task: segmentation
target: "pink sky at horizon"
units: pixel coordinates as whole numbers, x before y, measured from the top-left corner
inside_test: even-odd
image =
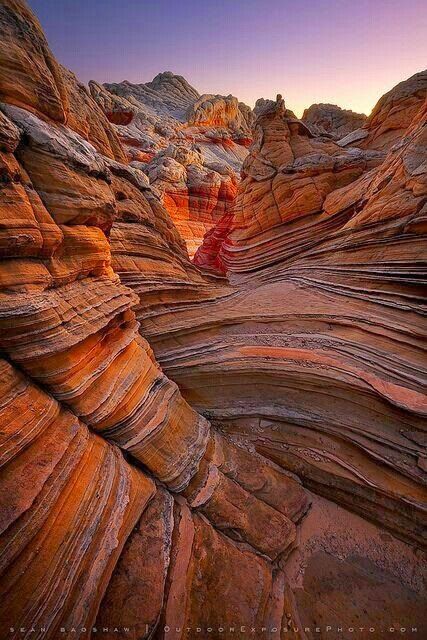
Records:
[[[39,17],[53,51],[61,63],[73,70],[84,83],[93,78],[100,82],[148,82],[159,72],[168,70],[181,75],[201,93],[233,94],[252,107],[258,97],[273,98],[281,92],[288,106],[300,117],[305,108],[314,103],[330,102],[368,115],[380,97],[394,86],[427,66],[427,3],[421,0],[357,0],[215,0],[165,0],[133,2],[120,0],[29,0],[30,5]]]

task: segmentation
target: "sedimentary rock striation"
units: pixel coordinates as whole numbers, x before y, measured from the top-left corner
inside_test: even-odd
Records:
[[[251,151],[242,168],[242,183],[231,215],[222,220],[219,229],[223,234],[225,225],[229,227],[217,255],[211,256],[222,264],[222,271],[245,272],[273,263],[301,250],[293,238],[291,242],[286,242],[286,236],[291,228],[295,232],[301,221],[306,225],[307,217],[321,211],[327,195],[335,190],[352,182],[370,168],[381,162],[383,158],[382,153],[357,149],[344,150],[332,140],[315,136],[305,124],[289,115],[282,99],[275,103],[271,103],[261,110],[254,127],[254,141]],[[206,245],[196,257],[196,264],[209,268],[209,258],[205,262]],[[313,233],[307,238],[307,242],[318,242],[319,236]]]
[[[166,72],[145,85],[85,88],[53,58],[37,20],[22,0],[2,0],[0,7],[0,64],[0,557],[1,633],[13,638],[89,637],[92,626],[110,629],[106,637],[155,638],[189,639],[233,628],[233,638],[245,638],[249,627],[264,638],[311,637],[303,628],[328,621],[328,615],[352,625],[362,605],[370,623],[421,624],[423,590],[421,572],[425,542],[425,402],[422,393],[423,373],[421,284],[425,266],[422,250],[426,203],[426,108],[422,104],[392,150],[346,147],[314,132],[287,110],[282,99],[258,104],[253,142],[240,185],[223,168],[209,168],[204,146],[181,144],[190,133],[207,138],[224,127],[226,139],[245,150],[253,114],[231,97],[200,96],[183,79]],[[153,157],[130,162],[122,141],[144,117],[162,141]],[[213,225],[193,263],[187,258],[185,208],[199,213],[198,223]],[[232,138],[247,130],[247,140],[239,145]]]
[[[358,146],[364,149],[370,149],[382,151],[387,151],[404,136],[406,131],[422,106],[427,96],[427,71],[424,70],[401,82],[380,98],[363,126],[344,137],[339,143],[343,146]]]
[[[186,334],[184,313],[177,316],[164,332],[150,338],[170,375],[186,390],[191,403],[229,421],[231,432],[255,439],[257,449],[306,479],[307,484],[381,523],[400,535],[421,542],[424,517],[425,450],[422,443],[426,405],[423,395],[422,348],[423,305],[420,286],[423,269],[423,236],[427,189],[425,155],[426,105],[422,106],[403,138],[377,167],[378,158],[359,151],[344,157],[333,143],[314,139],[291,120],[283,117],[283,105],[279,104],[257,118],[255,143],[244,167],[244,176],[233,216],[206,239],[204,250],[197,254],[200,263],[231,275],[238,292],[221,306],[211,305],[202,316],[209,318],[209,323],[199,322]],[[207,377],[214,380],[221,369],[219,384],[206,386]],[[197,342],[203,345],[203,357],[194,349]],[[262,427],[251,432],[258,419]]]
[[[130,161],[150,177],[150,181],[160,192],[162,201],[186,242],[188,251],[191,258],[202,242],[204,236],[230,208],[236,195],[240,168],[251,140],[252,110],[232,96],[201,95],[180,76],[167,72],[158,75],[151,83],[135,85],[128,82],[100,85],[94,81],[90,83],[91,93],[112,124],[125,147]]]
[[[425,546],[425,492],[425,377],[423,343],[424,306],[421,286],[425,272],[426,144],[426,104],[422,105],[399,143],[385,156],[351,148],[347,156],[335,143],[317,138],[288,116],[281,100],[259,114],[255,127],[255,140],[243,169],[243,177],[233,213],[223,218],[196,254],[195,263],[229,276],[235,293],[223,301],[197,304],[197,318],[190,308],[163,315],[156,327],[139,318],[165,370],[180,385],[191,404],[211,417],[227,433],[242,442],[251,442],[258,452],[300,477],[307,488],[376,523],[408,543]],[[298,566],[318,565],[310,550]],[[358,580],[359,570],[356,564],[347,570]],[[355,524],[368,538],[368,525]],[[310,617],[306,603],[302,605],[303,615]],[[394,606],[389,598],[386,610],[391,612]],[[327,590],[326,582],[316,589]]]
[[[126,602],[135,591],[129,567],[149,586],[150,598],[146,598],[141,584],[135,623],[146,638],[160,621],[173,624],[232,619],[236,611],[227,599],[219,606],[213,590],[234,571],[235,579],[227,588],[242,617],[255,624],[280,624],[284,615],[284,587],[273,597],[286,578],[277,563],[296,545],[296,524],[308,508],[309,498],[299,482],[257,454],[245,452],[212,428],[207,419],[194,411],[183,398],[178,387],[163,374],[147,341],[140,334],[133,309],[138,303],[137,295],[121,282],[113,266],[130,282],[141,273],[139,284],[148,297],[155,287],[158,300],[174,291],[191,297],[200,285],[203,297],[212,297],[217,282],[203,278],[189,262],[180,236],[143,173],[101,152],[89,141],[91,128],[80,133],[47,112],[31,109],[22,98],[32,89],[18,86],[19,102],[3,92],[1,142],[2,153],[0,338],[1,362],[1,529],[0,533],[2,628],[12,626],[22,636],[57,638],[60,628],[90,627],[97,619],[117,621],[118,588]],[[31,34],[38,26],[22,2],[4,2],[1,17],[29,26],[21,31]],[[244,570],[251,587],[243,599],[238,568]],[[77,106],[88,113],[92,100],[86,93]],[[146,527],[152,531],[153,547],[147,546]],[[136,548],[141,563],[136,568],[131,558]],[[161,562],[150,561],[151,552],[157,553]],[[116,252],[112,263],[110,236]],[[64,87],[71,77],[63,71]],[[257,467],[256,478],[248,470]]]

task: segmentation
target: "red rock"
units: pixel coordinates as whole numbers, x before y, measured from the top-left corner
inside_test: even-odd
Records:
[[[253,442],[260,453],[302,478],[304,485],[389,529],[405,541],[423,544],[422,469],[425,454],[420,439],[426,409],[422,389],[422,298],[419,279],[423,270],[422,256],[425,221],[425,106],[421,108],[402,140],[379,165],[371,169],[366,155],[355,154],[357,163],[339,152],[319,157],[312,152],[293,161],[295,150],[322,144],[298,132],[300,124],[289,122],[280,103],[274,112],[260,114],[262,128],[247,163],[238,198],[240,205],[216,256],[207,245],[205,253],[231,275],[232,294],[219,302],[204,302],[202,311],[189,308],[162,314],[161,324],[150,324],[150,339],[167,373],[180,385],[190,403],[248,446]],[[294,170],[288,174],[289,190],[275,189],[277,169],[286,153]],[[311,180],[300,179],[300,165]],[[324,189],[310,190],[314,180]],[[142,331],[147,326],[141,313]],[[349,183],[339,188],[340,180]]]
[[[2,402],[0,412],[2,431],[0,441],[1,470],[0,475],[0,592],[2,600],[0,619],[3,628],[46,627],[45,638],[57,638],[61,627],[90,627],[93,623],[101,600],[125,540],[154,491],[154,484],[141,473],[128,465],[119,451],[88,431],[71,412],[65,410],[51,397],[36,387],[8,363],[0,360],[0,374]]]
[[[99,609],[95,627],[111,629],[111,631],[102,633],[108,638],[119,637],[129,637],[137,639],[149,638],[158,624],[164,603],[164,590],[170,559],[174,523],[172,498],[166,491],[159,489],[149,504],[127,541]],[[117,633],[115,629],[131,628],[131,633],[124,631]]]
[[[106,115],[109,121],[114,124],[124,126],[129,125],[132,121],[133,117],[133,113],[130,111],[126,112],[126,111],[121,112],[117,111],[106,111]]]
[[[222,273],[248,271],[276,262],[296,249],[293,244],[288,245],[281,230],[289,228],[289,224],[322,211],[323,203],[329,193],[356,180],[372,163],[376,164],[380,161],[361,151],[343,151],[335,142],[315,137],[302,122],[290,117],[283,102],[278,101],[262,108],[257,118],[254,131],[255,138],[250,154],[244,163],[242,171],[243,178],[234,207],[232,220],[224,218],[206,239],[206,247],[202,246],[196,258],[197,265],[212,269],[212,265],[218,265]],[[218,245],[218,237],[223,239],[217,255],[213,252]]]
[[[203,241],[203,237],[230,208],[237,192],[238,174],[251,140],[252,111],[233,96],[200,95],[182,78],[166,72],[146,85],[135,85],[125,82],[118,85],[100,85],[94,81],[90,83],[92,95],[116,127],[119,136],[128,150],[131,161],[147,163],[142,169],[148,174],[151,183],[161,192],[162,200],[185,242],[191,258]]]
[[[2,36],[2,44],[0,54],[0,100],[26,109],[42,117],[44,116],[60,123],[65,123],[68,110],[68,99],[65,85],[60,68],[50,50],[40,25],[24,1],[18,0],[2,0],[0,7],[0,28]]]
[[[54,62],[36,22],[22,2],[7,2],[0,15],[10,49],[3,56],[5,68],[18,67],[17,90],[6,82],[0,119],[1,178],[0,201],[0,386],[0,588],[2,625],[50,625],[46,636],[55,640],[62,625],[123,624],[128,614],[133,638],[166,635],[165,624],[180,638],[194,638],[194,629],[236,625],[272,629],[270,637],[305,637],[301,623],[325,620],[329,606],[347,621],[357,619],[362,604],[370,621],[402,614],[399,598],[418,616],[424,594],[412,545],[425,545],[424,472],[425,468],[421,276],[423,272],[422,234],[425,228],[425,108],[421,109],[399,143],[387,154],[349,149],[315,136],[287,110],[282,99],[259,105],[254,145],[245,163],[236,207],[209,236],[211,246],[200,251],[200,260],[223,269],[230,279],[201,273],[189,260],[184,242],[140,166],[121,162],[113,127],[140,141],[149,123],[165,149],[175,122],[200,98],[183,78],[166,73],[140,88],[141,100],[129,125],[111,125],[75,80]],[[170,183],[192,182],[195,207],[202,211],[225,195],[208,191],[216,181],[213,158],[198,165],[196,149],[174,144],[169,167],[178,173]],[[238,146],[230,133],[199,126],[202,147],[229,161]],[[128,88],[124,82],[113,99],[100,90],[104,111],[121,112]],[[40,72],[27,78],[23,63],[27,50],[36,54]],[[199,107],[217,119],[222,110],[202,103]],[[354,555],[367,554],[369,576]],[[187,143],[194,129],[180,120]],[[379,598],[378,580],[385,572],[383,597]],[[21,39],[16,24],[35,37]],[[167,170],[156,177],[167,182]]]

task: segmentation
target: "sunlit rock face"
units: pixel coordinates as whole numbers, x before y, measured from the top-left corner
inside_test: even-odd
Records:
[[[309,126],[312,131],[318,135],[327,135],[336,140],[338,140],[355,130],[363,126],[367,119],[367,115],[356,113],[350,110],[343,109],[336,105],[319,103],[321,104],[314,104],[304,110],[302,120]]]
[[[284,259],[301,250],[295,241],[296,228],[307,224],[307,216],[319,213],[328,194],[352,182],[370,168],[378,164],[384,158],[381,153],[355,149],[345,150],[332,140],[316,136],[303,122],[291,116],[281,99],[277,102],[267,102],[259,112],[254,127],[254,142],[242,169],[242,181],[231,216],[225,217],[218,226],[218,233],[224,236],[218,255],[210,254],[209,244],[216,232],[208,236],[207,242],[196,256],[196,264],[206,268],[212,267],[210,260],[216,261],[222,272],[248,272]],[[309,233],[306,242],[317,242],[319,238]],[[224,235],[224,226],[229,228]],[[292,237],[289,233],[292,228]]]
[[[162,305],[186,306],[197,300],[214,300],[230,295],[227,286],[202,275],[189,261],[182,238],[143,172],[122,162],[123,148],[95,102],[68,72],[56,66],[36,20],[23,2],[2,2],[0,27],[8,37],[8,51],[0,53],[12,70],[39,37],[37,50],[55,71],[55,78],[20,73],[19,100],[5,80],[0,83],[0,133],[1,173],[0,204],[0,563],[1,627],[13,629],[9,637],[56,638],[93,625],[130,622],[140,639],[162,634],[161,625],[232,623],[236,616],[256,626],[291,624],[298,617],[282,565],[297,544],[297,527],[311,502],[299,479],[255,452],[231,442],[188,404],[175,383],[165,376],[135,318],[151,307],[155,324]],[[46,100],[35,100],[35,81],[46,94]],[[218,587],[228,595],[219,600]],[[103,146],[115,140],[115,150]]]
[[[111,629],[104,637],[121,637],[115,628],[130,627],[133,638],[176,638],[192,640],[200,629],[234,627],[233,638],[245,638],[253,626],[264,638],[316,637],[303,629],[325,622],[353,625],[361,612],[377,628],[391,620],[420,629],[426,598],[422,578],[425,542],[425,463],[421,283],[425,265],[422,252],[426,201],[426,110],[421,107],[400,140],[388,153],[345,148],[314,133],[288,111],[281,98],[258,105],[254,144],[245,163],[235,209],[222,209],[198,256],[210,274],[189,261],[186,245],[162,202],[167,192],[162,183],[187,184],[190,174],[200,193],[191,206],[202,211],[220,196],[206,194],[206,161],[201,150],[165,139],[159,159],[149,158],[149,179],[136,162],[129,163],[117,130],[131,126],[141,111],[116,107],[120,96],[101,88],[97,101],[54,59],[37,22],[23,1],[3,0],[0,11],[0,420],[0,626],[13,638],[97,637],[92,626]],[[250,113],[230,99],[200,96],[173,74],[161,74],[141,91],[151,108],[167,104],[156,126],[183,118],[197,101],[199,117],[221,122],[231,128],[232,116],[249,125]]]
[[[425,548],[425,371],[423,350],[425,249],[427,187],[426,160],[427,104],[422,104],[401,138],[388,153],[348,148],[316,136],[289,115],[280,97],[277,102],[266,104],[256,119],[254,144],[246,161],[234,211],[220,219],[196,254],[195,263],[228,277],[232,292],[227,298],[164,311],[156,327],[141,314],[141,325],[168,375],[178,383],[190,404],[207,415],[229,437],[248,444],[282,468],[297,475],[315,495],[311,510],[302,524],[300,549],[292,555],[288,569],[303,621],[325,619],[331,606],[338,607],[335,619],[351,619],[348,596],[341,601],[330,590],[331,581],[342,594],[345,582],[360,585],[359,603],[372,600],[366,608],[369,619],[378,621],[373,603],[382,600],[382,616],[418,616],[413,591],[424,592],[401,567],[400,554],[412,568],[417,562],[410,548]],[[366,568],[375,577],[370,585],[361,577]],[[395,578],[406,592],[393,595]],[[403,601],[405,614],[393,603]]]
[[[380,98],[367,120],[361,129],[355,130],[340,141],[341,146],[358,146],[364,149],[370,149],[382,151],[387,151],[404,136],[406,131],[423,104],[427,96],[427,70],[424,70],[401,82]]]
[[[191,149],[183,145],[172,145],[158,153],[153,160],[144,167],[152,185],[162,194],[162,201],[174,222],[181,236],[185,240],[189,255],[192,257],[206,234],[232,206],[237,193],[238,178],[234,170],[229,166],[220,162],[204,162],[203,153],[199,147]]]
[[[159,192],[163,203],[186,243],[188,252],[191,258],[202,242],[204,236],[232,206],[237,190],[240,169],[251,140],[251,127],[254,118],[251,109],[232,96],[200,95],[183,77],[166,72],[158,75],[151,83],[135,85],[128,82],[100,85],[94,81],[90,83],[91,93],[114,127],[125,147],[131,163],[145,172]]]

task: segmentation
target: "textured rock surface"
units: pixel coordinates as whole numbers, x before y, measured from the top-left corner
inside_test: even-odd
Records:
[[[340,143],[344,146],[355,145],[365,149],[371,149],[383,151],[388,151],[394,144],[400,140],[423,104],[427,96],[427,69],[401,82],[380,98],[363,127],[344,137]]]
[[[198,122],[213,121],[227,112],[227,127],[248,125],[251,115],[233,100],[200,96],[182,79],[167,73],[140,87],[141,101],[123,109],[124,96],[98,88],[97,105],[70,73],[55,64],[39,26],[23,1],[0,4],[1,27],[9,50],[0,49],[6,76],[0,75],[0,559],[1,629],[13,638],[97,637],[72,628],[108,627],[105,637],[160,638],[219,637],[247,637],[252,626],[264,638],[317,637],[303,626],[357,624],[361,615],[378,629],[388,623],[421,627],[425,593],[421,572],[425,556],[425,421],[422,278],[426,204],[426,106],[420,108],[400,141],[389,153],[343,147],[314,134],[287,110],[282,100],[259,103],[254,145],[245,163],[235,209],[218,211],[219,221],[198,253],[198,261],[212,270],[209,277],[188,260],[186,247],[158,195],[163,182],[170,182],[182,214],[177,185],[190,191],[188,175],[199,190],[190,208],[205,210],[218,195],[207,194],[206,162],[192,146],[171,144],[168,132],[159,158],[147,163],[153,188],[138,164],[125,164],[123,147],[112,129],[130,128],[145,106],[156,127],[184,120],[197,101]],[[35,72],[25,74],[25,51],[35,60]],[[11,68],[19,69],[17,87],[10,82]]]
[[[164,204],[185,241],[191,258],[202,242],[204,236],[231,206],[236,196],[239,172],[251,140],[251,127],[253,115],[249,108],[232,96],[200,95],[180,76],[166,72],[158,75],[151,83],[136,85],[129,83],[99,85],[96,81],[90,83],[91,93],[115,128],[126,148],[130,161],[148,175],[152,184],[159,190]]]
[[[237,192],[238,179],[234,170],[230,167],[219,162],[204,163],[202,152],[197,148],[190,149],[183,145],[171,145],[163,151],[159,152],[153,160],[144,167],[152,185],[162,194],[162,202],[171,216],[180,234],[185,240],[190,257],[192,257],[202,241],[205,235],[233,205]]]
[[[394,147],[382,164],[369,170],[369,157],[362,153],[343,156],[334,143],[324,143],[303,135],[284,114],[282,103],[258,116],[256,140],[246,163],[235,212],[221,241],[225,225],[218,229],[215,258],[232,277],[237,292],[219,305],[209,304],[198,323],[185,333],[185,312],[168,320],[168,327],[149,338],[169,374],[180,383],[191,403],[228,424],[227,432],[238,438],[255,440],[257,450],[304,479],[304,483],[318,492],[384,525],[403,538],[424,544],[425,449],[423,444],[426,406],[422,390],[425,372],[421,367],[423,308],[420,285],[424,266],[422,255],[427,190],[426,171],[426,106],[421,108],[400,144]],[[299,148],[309,152],[294,159]],[[207,245],[203,258],[211,259]]]
[[[219,305],[208,305],[196,326],[192,319],[190,332],[185,330],[187,311],[168,318],[168,326],[148,336],[170,375],[177,380],[194,406],[228,422],[227,431],[237,438],[255,439],[257,450],[301,477],[314,490],[382,524],[401,537],[423,544],[425,463],[424,432],[425,401],[422,392],[425,372],[420,369],[423,308],[418,284],[423,270],[422,253],[427,188],[425,156],[426,110],[422,107],[403,139],[379,167],[366,171],[366,156],[358,154],[354,163],[339,154],[322,159],[320,178],[328,193],[310,189],[318,174],[302,180],[301,196],[298,202],[299,171],[291,171],[291,200],[284,199],[276,168],[287,152],[293,161],[293,147],[316,144],[296,134],[286,146],[292,124],[282,118],[280,104],[274,112],[260,117],[262,148],[256,143],[245,166],[246,177],[237,200],[242,203],[229,223],[224,241],[218,229],[219,255],[229,272],[254,272],[245,282],[234,276],[235,294]],[[302,169],[319,165],[318,156],[312,153],[301,160]]]
[[[62,82],[75,92],[68,123],[53,120],[49,104],[30,110],[3,97],[0,139],[2,162],[0,249],[1,469],[0,589],[2,596],[1,625],[16,628],[11,636],[57,638],[60,628],[90,628],[96,619],[116,622],[120,600],[127,603],[133,594],[137,600],[129,610],[133,634],[148,636],[161,620],[183,619],[193,624],[234,618],[227,598],[219,605],[211,590],[233,572],[229,595],[243,618],[261,624],[283,617],[284,586],[279,595],[282,608],[274,609],[276,564],[295,546],[296,525],[309,506],[300,483],[254,453],[245,453],[212,429],[207,419],[194,411],[183,398],[176,384],[163,374],[147,341],[140,335],[133,308],[142,311],[138,296],[123,283],[133,286],[149,309],[149,301],[187,305],[194,298],[211,299],[226,295],[214,279],[205,278],[190,264],[181,238],[143,173],[118,161],[122,153],[119,141],[116,154],[100,153],[94,146],[102,123],[108,142],[114,139],[109,121],[97,120],[98,108],[67,72],[60,69]],[[39,27],[21,1],[13,6],[12,24],[19,18],[28,34]],[[243,599],[241,593],[240,564],[253,586]],[[248,473],[257,463],[259,476]],[[175,601],[187,603],[181,612]],[[156,490],[155,480],[166,488]]]
[[[208,244],[202,247],[195,259],[195,263],[206,268],[212,267],[211,261],[222,267],[221,271],[245,272],[276,262],[301,250],[294,237],[287,242],[288,229],[293,228],[294,233],[300,220],[321,211],[326,195],[352,182],[369,168],[381,162],[383,156],[377,152],[364,152],[358,149],[344,150],[333,141],[317,137],[300,121],[290,116],[280,96],[277,103],[266,103],[258,115],[254,129],[254,140],[250,154],[244,163],[242,171],[243,180],[233,210],[233,217],[222,219],[219,230],[208,237]],[[227,230],[218,254],[210,254],[209,245],[215,234],[223,236],[225,226]],[[317,242],[319,238],[316,234],[310,234],[306,242]]]
[[[0,25],[2,37],[2,44],[0,54],[0,100],[25,108],[39,115],[44,115],[57,122],[65,123],[68,107],[67,93],[64,80],[59,67],[50,50],[39,23],[33,15],[27,5],[19,0],[2,0],[0,7]]]
[[[0,443],[1,472],[0,477],[0,591],[2,602],[0,621],[3,631],[16,626],[27,628],[39,625],[49,628],[48,637],[58,638],[60,626],[79,627],[91,626],[122,547],[134,524],[154,492],[154,483],[126,463],[119,450],[93,434],[70,412],[63,409],[53,398],[42,391],[5,361],[0,360],[1,401],[0,416],[2,428]],[[32,637],[46,635],[37,630]]]
[[[335,104],[312,104],[309,108],[304,110],[302,119],[317,135],[329,134],[333,139],[338,140],[355,130],[363,126],[367,119],[367,115],[356,113],[350,110],[342,109]]]
[[[67,125],[90,142],[103,154],[121,161],[125,161],[125,155],[117,137],[103,113],[97,106],[85,87],[79,83],[73,74],[59,65],[53,57],[39,23],[31,13],[27,5],[19,0],[2,0],[0,7],[0,27],[2,38],[2,45],[0,49],[0,101],[23,108],[44,119]]]

